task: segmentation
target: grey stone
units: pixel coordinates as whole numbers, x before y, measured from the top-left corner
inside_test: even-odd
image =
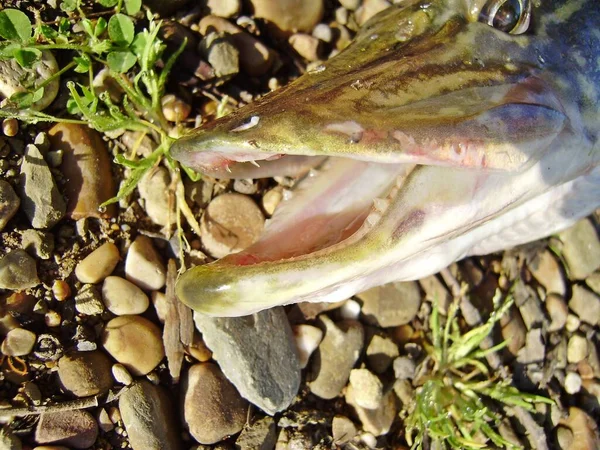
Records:
[[[566,291],[565,280],[564,281],[562,270],[560,265],[553,254],[549,250],[545,250],[538,254],[529,265],[529,267],[533,275],[541,285],[545,288],[547,293],[556,293],[564,296]]]
[[[16,213],[20,205],[20,200],[10,184],[4,180],[0,180],[0,231],[2,231],[8,222]]]
[[[54,236],[53,234],[31,229],[23,230],[21,237],[21,247],[25,250],[41,259],[46,260],[50,258],[54,249]]]
[[[32,258],[23,250],[18,249],[10,252],[0,259],[0,289],[22,290],[36,286],[39,282],[35,260]]]
[[[207,346],[213,353],[213,357],[219,364],[223,372],[236,387],[242,396],[269,414],[273,414],[286,408],[290,405],[298,390],[301,377],[300,364],[296,351],[292,332],[283,308],[273,308],[246,317],[230,318],[212,318],[195,313],[194,318],[196,326],[201,333]]]
[[[582,286],[577,285],[573,285],[572,292],[572,296],[569,302],[569,308],[584,322],[594,326],[600,324],[600,297],[591,291]]]
[[[413,379],[415,375],[416,366],[414,361],[410,358],[406,356],[402,356],[395,359],[393,363],[394,372],[396,379]]]
[[[361,353],[364,343],[364,333],[362,325],[358,322],[353,320],[344,320],[336,324],[323,314],[319,319],[324,329],[325,335],[318,349],[313,358],[312,366],[313,380],[309,385],[311,392],[324,399],[331,399],[339,395],[349,379],[350,373]]]
[[[353,406],[363,426],[363,430],[371,433],[376,436],[384,435],[390,431],[393,422],[396,417],[397,411],[397,402],[393,391],[391,390],[384,395],[378,408],[369,409],[361,407],[356,400],[357,391],[351,385],[347,388],[345,397],[348,404]]]
[[[169,199],[169,188],[171,181],[169,173],[167,169],[163,167],[159,167],[154,170],[148,171],[138,185],[138,189],[140,196],[145,202],[145,209],[150,219],[155,223],[162,226],[172,226],[175,222],[176,215],[174,202]]]
[[[419,280],[419,284],[425,293],[425,298],[435,305],[437,305],[441,313],[445,315],[452,299],[452,297],[449,291],[437,277],[435,274]]]
[[[563,329],[566,323],[568,315],[568,308],[566,303],[561,295],[552,293],[545,298],[545,306],[551,321],[548,327],[548,332],[554,332]]]
[[[363,313],[367,322],[374,325],[378,325],[382,327],[389,327],[403,325],[409,323],[416,315],[420,307],[421,301],[421,296],[418,284],[415,282],[396,282],[370,289],[357,295],[358,298],[363,301]]]
[[[66,355],[60,358],[58,362],[58,376],[61,384],[66,391],[78,397],[84,397],[106,393],[114,383],[111,374],[111,362],[107,355],[100,351],[91,351],[89,352],[78,352]]]
[[[384,373],[389,367],[394,359],[399,356],[399,351],[398,347],[390,338],[374,335],[371,340],[367,348],[366,352],[368,364],[369,366],[375,373],[380,374]]]
[[[102,302],[101,295],[97,288],[91,284],[85,284],[75,296],[74,298],[75,302],[75,309],[81,314],[92,316],[101,314],[104,310],[104,303]]]
[[[219,36],[219,33],[211,32],[202,41],[200,45],[201,52],[214,69],[217,76],[222,77],[231,76],[239,73],[239,50],[225,37]]]
[[[542,330],[538,328],[530,330],[527,334],[525,346],[518,352],[517,361],[522,364],[528,364],[542,362],[545,356],[545,346],[542,334]]]
[[[21,167],[22,203],[22,208],[34,228],[51,228],[62,219],[66,211],[66,204],[54,181],[51,172],[38,148],[30,144],[26,148]]]
[[[567,263],[571,277],[577,279],[584,279],[600,267],[600,242],[595,227],[589,219],[585,219],[578,222],[568,229],[560,233],[559,237],[563,243],[563,248],[562,253]]]
[[[119,407],[124,425],[129,437],[129,443],[133,450],[178,450],[183,448],[180,444],[177,425],[176,425],[171,403],[167,394],[161,386],[156,386],[145,380],[134,384],[119,397]]]
[[[199,363],[191,367],[187,373],[182,386],[184,399],[183,403],[184,421],[190,433],[194,439],[202,444],[213,444],[241,431],[246,421],[248,404],[229,381],[215,363]]]
[[[236,449],[243,450],[271,450],[275,448],[277,438],[276,431],[276,426],[274,420],[270,417],[266,416],[256,421],[247,427],[243,429],[235,443]]]
[[[332,421],[332,435],[335,445],[342,446],[349,442],[356,436],[357,432],[356,426],[354,424],[350,419],[344,416],[335,416]]]
[[[39,444],[63,444],[70,447],[78,449],[86,449],[92,447],[96,440],[98,433],[98,426],[96,420],[89,412],[80,410],[73,410],[71,411],[64,411],[41,414],[35,433],[35,441]]]
[[[597,272],[587,277],[585,281],[587,285],[588,286],[595,292],[599,295],[600,295],[600,272]]]

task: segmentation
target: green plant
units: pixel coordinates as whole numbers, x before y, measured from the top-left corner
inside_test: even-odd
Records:
[[[171,126],[163,115],[161,102],[170,70],[185,46],[185,42],[168,57],[164,55],[165,45],[158,36],[161,22],[155,20],[150,12],[146,12],[147,27],[137,33],[133,16],[144,19],[141,9],[141,0],[96,0],[96,7],[112,8],[87,16],[81,0],[63,0],[59,7],[69,16],[57,19],[54,23],[45,24],[37,14],[33,24],[21,10],[7,9],[0,12],[0,59],[14,59],[26,70],[31,71],[40,60],[44,51],[70,51],[73,55],[71,61],[54,75],[38,85],[29,85],[24,92],[15,93],[3,106],[0,117],[13,117],[28,123],[43,121],[78,123],[86,124],[101,132],[120,130],[138,131],[153,138],[158,146],[148,157],[138,159],[133,155],[117,154],[116,162],[128,168],[129,174],[115,197],[107,201],[105,205],[121,200],[132,192],[146,172],[165,160],[175,182],[175,196],[177,200],[177,222],[179,234],[183,241],[179,213],[183,214],[194,230],[199,234],[199,227],[184,198],[180,172],[181,167],[193,180],[199,179],[197,174],[179,164],[170,157],[169,150],[174,138],[170,136]],[[67,105],[68,117],[56,117],[37,110],[34,105],[44,94],[44,90],[51,81],[70,71],[80,74],[81,82],[68,81],[67,85],[70,95]],[[108,92],[100,92],[92,83],[99,70],[106,70],[122,91],[122,100],[114,102]],[[163,65],[158,68],[159,60]]]
[[[463,334],[460,329],[457,317],[458,299],[450,305],[446,322],[442,327],[438,306],[434,306],[430,319],[431,342],[425,344],[431,366],[431,372],[417,391],[414,406],[406,420],[406,438],[412,449],[421,449],[427,438],[442,449],[478,449],[487,447],[485,441],[490,440],[498,447],[519,448],[499,435],[496,429],[502,418],[497,411],[500,405],[517,406],[533,411],[535,403],[553,403],[549,398],[522,392],[510,384],[510,380],[499,380],[497,376],[493,376],[483,360],[486,356],[507,346],[507,341],[487,349],[480,349],[481,343],[490,335],[494,326],[513,303],[511,295],[504,297],[501,291],[497,290],[494,300],[496,308],[485,323]]]

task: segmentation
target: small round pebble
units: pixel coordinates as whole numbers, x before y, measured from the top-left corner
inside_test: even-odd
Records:
[[[85,397],[105,393],[112,387],[113,383],[110,370],[111,363],[108,357],[102,351],[92,351],[88,352],[80,352],[64,355],[58,362],[58,375],[61,383],[64,390],[78,397]]]
[[[5,136],[10,137],[15,137],[19,130],[19,126],[18,121],[14,118],[7,118],[2,121],[2,130]]]
[[[394,372],[396,379],[401,379],[401,380],[414,378],[416,368],[415,363],[412,359],[405,356],[403,356],[395,359],[393,363]]]
[[[229,18],[238,15],[241,9],[241,0],[208,0],[205,2],[211,14],[221,17],[225,18]]]
[[[44,318],[46,326],[51,327],[51,328],[60,326],[62,319],[62,318],[61,314],[56,311],[52,310],[48,310],[45,314]]]
[[[24,356],[30,354],[36,341],[36,334],[31,331],[21,328],[16,328],[9,331],[6,336],[0,347],[0,349],[3,355],[12,356]]]
[[[69,298],[71,294],[71,289],[68,283],[64,280],[55,280],[52,286],[52,290],[54,297],[57,301],[61,302]]]
[[[160,289],[165,285],[166,279],[166,269],[160,256],[155,249],[150,238],[140,235],[135,240],[130,247],[127,253],[125,264],[125,268],[126,278],[142,289],[151,291]]]
[[[219,196],[211,201],[201,218],[202,242],[209,253],[216,258],[221,258],[231,253],[239,252],[258,240],[262,232],[265,219],[260,209],[250,197],[235,193],[227,193]]]
[[[111,274],[119,261],[120,256],[119,251],[115,244],[110,242],[106,242],[92,252],[86,257],[76,266],[75,273],[78,280],[83,283],[89,283],[94,284],[99,282]]]
[[[578,393],[581,389],[582,384],[582,380],[579,374],[575,372],[568,372],[566,376],[564,381],[564,385],[565,391],[569,394],[574,394]]]
[[[301,33],[297,33],[290,36],[289,41],[290,44],[298,54],[307,60],[312,62],[320,59],[322,41],[312,35]]]
[[[361,407],[368,409],[375,409],[380,406],[383,395],[383,386],[381,380],[374,374],[367,369],[353,369],[350,373],[349,381],[354,393],[354,401]]]
[[[332,421],[332,435],[334,442],[337,446],[342,446],[352,440],[356,436],[357,432],[356,426],[354,424],[350,419],[344,416],[336,415]]]
[[[175,122],[181,122],[185,120],[189,115],[191,111],[191,106],[186,102],[172,94],[169,94],[162,97],[161,102],[162,110],[163,114],[168,121]]]
[[[581,320],[576,315],[572,314],[568,314],[565,326],[566,330],[572,333],[577,331],[578,330],[581,323]]]
[[[103,301],[107,309],[116,315],[129,315],[140,314],[146,311],[149,305],[149,298],[140,288],[126,279],[116,276],[109,276],[104,281],[102,287],[102,295]]]
[[[296,346],[298,353],[301,368],[305,368],[311,355],[317,348],[323,337],[323,331],[315,326],[304,324],[292,326]]]
[[[119,383],[125,385],[129,385],[133,382],[133,378],[127,369],[123,364],[117,363],[112,366],[112,374],[114,379]]]
[[[121,363],[134,375],[146,375],[156,367],[165,356],[161,330],[153,323],[142,317],[134,315],[118,316],[107,323],[103,333],[102,342],[104,347],[112,357]]]
[[[262,199],[263,208],[267,215],[272,216],[275,210],[283,198],[283,191],[279,188],[273,188],[265,193]]]
[[[583,360],[587,357],[588,351],[588,343],[586,337],[579,334],[575,334],[569,338],[567,349],[567,361],[570,363],[577,363]]]
[[[359,318],[361,310],[361,306],[356,300],[350,299],[343,303],[339,310],[342,319],[352,319],[356,320]]]

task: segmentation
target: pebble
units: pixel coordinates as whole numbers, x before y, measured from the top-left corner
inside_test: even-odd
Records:
[[[263,231],[265,219],[260,209],[251,198],[241,194],[233,193],[227,193],[214,198],[206,209],[202,216],[200,225],[202,234],[202,242],[209,253],[216,258],[221,258],[231,253],[238,252],[248,247],[259,239]]]
[[[390,2],[386,0],[364,0],[361,6],[356,9],[355,16],[357,24],[360,26],[364,25],[366,22],[378,13],[386,9],[391,6]]]
[[[280,202],[282,201],[283,197],[283,193],[281,189],[276,187],[266,192],[262,199],[262,205],[265,212],[268,216],[272,216]]]
[[[339,2],[345,9],[353,11],[357,9],[361,4],[362,0],[339,0]]]
[[[572,296],[569,302],[569,308],[578,315],[581,321],[589,324],[593,326],[596,326],[600,324],[600,296],[580,285],[572,285]]]
[[[197,329],[201,332],[205,343],[212,350],[214,359],[218,362],[222,371],[235,386],[242,396],[271,415],[283,410],[289,406],[298,391],[301,379],[300,365],[294,344],[293,335],[283,308],[272,308],[246,317],[226,318],[212,318],[195,313],[194,318]]]
[[[357,296],[363,303],[363,307],[362,311],[366,321],[370,324],[384,327],[389,327],[403,325],[409,323],[416,316],[421,304],[421,296],[417,282],[396,282],[373,288],[357,295]]]
[[[588,351],[588,343],[586,337],[579,334],[575,334],[570,337],[568,341],[567,352],[567,361],[571,364],[575,364],[583,360],[587,357]]]
[[[253,179],[235,179],[233,183],[233,189],[237,192],[241,194],[249,195],[253,195],[257,193],[258,189],[258,185],[254,181]]]
[[[229,39],[228,35],[222,36],[215,32],[211,32],[200,42],[200,52],[213,68],[217,77],[229,77],[239,73],[240,61],[239,63],[240,55],[238,49]]]
[[[357,434],[357,429],[353,422],[348,418],[344,416],[336,415],[332,421],[332,435],[335,446],[343,446],[352,440]]]
[[[2,121],[2,131],[5,136],[9,137],[13,137],[17,135],[19,130],[19,125],[18,121],[14,118],[7,118]]]
[[[313,62],[321,59],[322,43],[318,38],[308,34],[302,33],[296,33],[289,37],[288,42],[299,55],[308,61]]]
[[[43,157],[39,150],[34,144],[27,145],[20,169],[21,181],[21,203],[22,209],[28,218],[34,228],[51,228],[64,217],[66,210],[66,204],[54,181],[52,174]]]
[[[250,0],[256,18],[261,18],[272,23],[279,31],[284,32],[310,31],[318,24],[322,17],[324,12],[324,0]]]
[[[248,404],[240,395],[235,388],[228,380],[215,363],[200,363],[190,367],[183,384],[183,411],[184,421],[191,435],[201,444],[212,444],[220,441],[233,434],[240,432],[246,421]]]
[[[354,393],[354,402],[360,407],[368,409],[376,409],[380,405],[383,395],[383,387],[382,383],[378,377],[367,369],[354,369],[350,371],[349,381]]]
[[[118,316],[125,315],[131,315],[140,314],[146,311],[150,302],[148,296],[137,286],[126,279],[116,276],[109,276],[104,281],[102,287],[102,296],[104,304],[109,311]]]
[[[518,309],[513,306],[509,310],[501,319],[501,330],[502,338],[508,342],[507,349],[512,355],[516,355],[522,347],[523,348],[526,342],[527,330],[523,319]]]
[[[347,403],[354,407],[357,415],[363,426],[363,430],[376,436],[380,436],[388,433],[397,414],[397,404],[394,392],[390,391],[384,395],[379,406],[373,409],[364,408],[357,403],[357,396],[359,393],[351,384],[347,387],[345,398]]]
[[[204,362],[208,361],[212,359],[212,352],[208,348],[204,342],[204,341],[198,332],[195,332],[193,338],[192,343],[186,347],[187,352],[195,359],[200,362]]]
[[[368,365],[375,373],[382,374],[389,368],[395,358],[399,357],[399,350],[397,345],[390,338],[377,335],[374,335],[369,343],[366,352],[366,354]]]
[[[22,450],[22,445],[21,441],[12,431],[9,427],[3,427],[0,431],[0,449],[5,450]]]
[[[452,300],[452,296],[448,290],[438,278],[436,275],[432,275],[425,278],[420,279],[419,283],[425,294],[425,299],[438,307],[440,312],[444,315],[446,315],[449,306]]]
[[[93,284],[98,283],[104,279],[112,273],[120,259],[119,249],[111,242],[107,242],[102,245],[93,251],[77,264],[75,270],[75,274],[78,280],[83,283],[89,283]]]
[[[179,123],[187,119],[191,111],[191,106],[186,102],[180,98],[172,94],[167,94],[161,98],[161,105],[163,114],[168,121]]]
[[[113,380],[111,376],[111,364],[110,359],[102,352],[97,350],[88,352],[77,352],[65,355],[60,358],[58,362],[58,376],[63,389],[67,392],[78,397],[85,397],[105,393],[113,386]]]
[[[581,321],[578,316],[573,314],[569,313],[567,317],[567,320],[565,326],[566,330],[572,333],[577,331],[578,330],[581,323]]]
[[[270,450],[274,449],[277,441],[276,426],[273,418],[266,416],[252,423],[244,428],[235,442],[236,448],[240,450]]]
[[[303,370],[307,366],[309,359],[312,354],[316,349],[321,341],[323,336],[322,330],[313,326],[305,324],[292,326],[297,351],[299,358],[300,366]]]
[[[153,170],[150,170],[143,176],[138,185],[138,189],[140,196],[144,201],[144,208],[152,222],[164,227],[171,226],[175,223],[176,215],[175,206],[175,202],[170,199],[170,192],[171,178],[168,170],[164,167],[158,167]]]
[[[62,280],[55,280],[52,286],[52,292],[54,297],[57,301],[61,302],[67,299],[71,296],[71,289],[69,285],[66,281]]]
[[[111,431],[115,428],[105,408],[100,408],[99,412],[97,414],[97,420],[99,427],[103,432],[107,433]]]
[[[50,50],[42,50],[41,61],[34,63],[33,70],[22,68],[14,58],[9,58],[0,60],[0,94],[5,98],[9,98],[14,94],[20,92],[24,92],[28,89],[36,90],[35,88],[45,82],[56,74],[59,70],[57,62]],[[34,103],[30,108],[40,111],[44,109],[50,105],[56,97],[59,89],[59,78],[58,76],[45,85],[43,94],[41,99]]]
[[[588,415],[587,413],[580,409],[573,406],[569,408],[569,417],[565,420],[561,421],[561,425],[567,427],[573,432],[572,443],[567,447],[560,447],[564,450],[595,450],[600,448],[600,439],[597,432],[597,426],[593,418]]]
[[[570,450],[573,443],[574,437],[573,431],[569,428],[565,426],[558,426],[556,433],[557,442],[561,450]]]
[[[14,328],[7,333],[0,347],[0,349],[3,355],[12,356],[24,356],[30,354],[36,341],[36,334],[31,331],[21,328]]]
[[[312,368],[314,378],[309,384],[310,392],[324,399],[331,399],[338,396],[349,379],[350,373],[361,353],[364,343],[364,333],[362,325],[358,321],[346,320],[336,323],[324,315],[320,315],[319,320],[325,333],[324,337],[313,359]]]
[[[573,395],[577,393],[581,390],[582,385],[582,381],[581,377],[578,373],[574,372],[567,372],[564,381],[564,385],[565,391],[569,394]]]
[[[153,323],[142,317],[135,315],[131,316],[118,316],[107,323],[102,336],[102,343],[107,352],[120,363],[124,365],[131,373],[138,376],[148,374],[161,362],[165,355],[161,330]]]
[[[111,156],[101,134],[85,125],[60,123],[55,125],[48,131],[51,147],[55,151],[62,151],[62,161],[60,169],[69,182],[64,184],[64,192],[68,200],[66,212],[68,218],[75,220],[89,217],[104,218],[110,218],[116,216],[116,208],[114,204],[100,210],[100,205],[116,195],[116,184],[113,177]]]
[[[74,297],[75,303],[75,308],[78,313],[90,316],[101,315],[105,309],[101,297],[101,295],[96,286],[89,284],[85,284]]]
[[[276,59],[275,53],[263,44],[263,43],[246,32],[241,28],[225,19],[214,15],[209,15],[202,18],[199,24],[199,30],[202,35],[206,35],[211,31],[223,32],[228,34],[232,42],[239,52],[240,68],[247,74],[251,76],[261,76],[267,73],[272,67]]]
[[[595,227],[589,219],[585,219],[578,222],[568,229],[560,233],[559,237],[563,244],[562,254],[566,261],[569,268],[570,277],[580,280],[587,277],[600,267],[600,242]]]
[[[545,355],[545,344],[542,335],[542,329],[536,328],[531,330],[527,333],[525,346],[518,351],[517,356],[517,361],[522,364],[529,364],[543,362]]]
[[[76,449],[84,449],[91,448],[96,441],[98,434],[98,426],[96,421],[92,415],[86,411],[80,410],[70,410],[50,413],[41,413],[35,432],[35,441],[39,444],[63,444]]]
[[[133,450],[178,450],[182,449],[178,433],[178,428],[175,422],[175,415],[167,392],[161,387],[144,380],[136,383],[124,391],[119,398],[119,408],[123,423],[127,432],[129,443]]]
[[[533,261],[528,265],[533,275],[536,279],[545,289],[547,293],[555,293],[564,296],[566,292],[566,286],[561,267],[553,253],[548,250],[544,250],[543,252],[537,254]]]
[[[0,233],[4,228],[8,222],[15,214],[18,210],[20,205],[20,200],[10,184],[6,181],[0,179]]]
[[[62,321],[62,317],[59,312],[52,310],[50,310],[45,313],[44,317],[44,321],[47,327],[53,328],[56,327],[60,326],[60,325]]]
[[[316,38],[324,42],[328,43],[332,43],[334,38],[333,36],[333,32],[332,28],[328,25],[324,23],[320,23],[314,27],[312,31],[312,35]]]
[[[133,378],[125,366],[119,363],[117,363],[112,366],[111,371],[114,379],[119,383],[127,386],[133,383]]]
[[[27,289],[38,285],[40,282],[38,278],[36,264],[35,260],[23,250],[19,249],[9,252],[0,259],[0,289],[9,289],[18,291]]]
[[[345,300],[339,308],[339,315],[341,319],[347,319],[358,320],[360,316],[361,310],[361,304],[353,299]]]
[[[130,247],[127,253],[125,264],[125,268],[126,278],[144,290],[159,290],[165,285],[166,279],[166,269],[160,256],[155,249],[150,238],[140,235],[135,240]]]
[[[32,229],[24,230],[21,235],[21,248],[41,259],[47,260],[51,257],[54,250],[54,235],[50,233],[47,233]]]
[[[203,0],[202,2],[208,9],[210,13],[216,16],[227,18],[233,17],[237,16],[240,12],[242,4],[240,0]]]
[[[416,366],[414,360],[406,356],[396,358],[393,362],[393,366],[395,378],[399,380],[411,380],[415,377]]]
[[[568,308],[566,303],[561,295],[552,293],[546,297],[545,302],[546,310],[551,320],[551,322],[548,327],[548,332],[554,332],[562,330],[564,328],[567,321],[568,313]]]
[[[155,310],[157,317],[160,322],[164,324],[167,315],[169,304],[167,303],[166,294],[159,291],[153,291],[151,294],[151,300]]]

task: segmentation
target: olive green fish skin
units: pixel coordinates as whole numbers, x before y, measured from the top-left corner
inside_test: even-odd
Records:
[[[280,304],[302,301],[338,301],[377,284],[421,278],[464,256],[492,252],[549,235],[600,207],[600,3],[596,0],[537,0],[532,2],[531,23],[526,33],[515,35],[500,31],[478,20],[484,0],[408,1],[383,11],[368,23],[344,52],[287,86],[179,140],[172,149],[173,156],[185,164],[209,174],[221,174],[241,161],[255,160],[268,167],[268,159],[282,155],[323,156],[381,165],[397,165],[400,174],[388,195],[374,206],[362,227],[348,239],[307,254],[295,253],[280,260],[269,260],[259,243],[246,251],[185,272],[176,285],[179,299],[201,313],[220,316],[245,315]],[[271,222],[285,221],[277,211]],[[351,195],[361,196],[358,187]]]

